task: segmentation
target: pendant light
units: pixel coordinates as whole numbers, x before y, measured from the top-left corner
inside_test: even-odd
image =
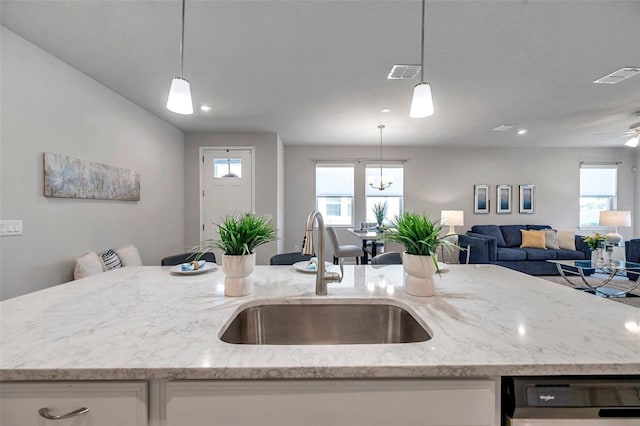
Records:
[[[186,0],[182,0],[182,29],[180,49],[180,77],[173,77],[171,84],[169,94],[166,106],[168,110],[179,114],[188,115],[194,114],[189,81],[183,78],[184,50],[184,38],[185,16],[185,4]]]
[[[368,184],[373,188],[382,191],[387,188],[393,183],[393,179],[390,177],[383,177],[383,168],[380,164],[380,179],[378,183],[374,183],[373,175],[369,177]],[[380,159],[382,162],[382,130],[386,127],[383,125],[376,126],[380,129]]]
[[[430,84],[424,81],[424,49],[425,15],[425,0],[422,0],[422,21],[421,44],[421,66],[420,70],[421,76],[421,82],[414,87],[413,96],[410,112],[410,117],[415,118],[424,118],[434,114],[434,109]]]

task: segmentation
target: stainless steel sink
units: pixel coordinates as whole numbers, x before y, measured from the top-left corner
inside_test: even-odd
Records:
[[[264,304],[246,308],[238,313],[229,324],[220,337],[222,341],[235,344],[272,345],[328,345],[351,344],[387,344],[421,342],[429,340],[431,335],[406,309],[389,304],[346,303],[332,304]]]

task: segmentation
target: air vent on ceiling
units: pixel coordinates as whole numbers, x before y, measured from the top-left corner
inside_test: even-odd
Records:
[[[619,82],[627,79],[636,75],[640,73],[640,67],[627,67],[623,68],[596,80],[592,83],[603,84],[615,84]]]
[[[394,65],[387,78],[388,79],[415,79],[420,71],[421,67],[420,65]]]
[[[517,125],[513,124],[502,124],[492,129],[494,131],[500,131],[502,132],[507,131],[515,127]]]

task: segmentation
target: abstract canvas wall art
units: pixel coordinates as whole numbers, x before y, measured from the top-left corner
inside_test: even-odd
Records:
[[[534,213],[534,185],[528,184],[524,184],[519,186],[519,213],[524,214],[530,214]]]
[[[44,197],[94,199],[130,201],[140,201],[140,181],[139,174],[135,171],[69,157],[60,154],[50,153],[44,153]]]
[[[496,197],[497,201],[496,208],[496,213],[501,214],[508,214],[512,212],[511,204],[512,194],[512,185],[501,184],[496,186]]]
[[[484,184],[475,184],[474,187],[474,213],[479,214],[488,214],[490,207],[489,193],[489,189],[488,185]]]

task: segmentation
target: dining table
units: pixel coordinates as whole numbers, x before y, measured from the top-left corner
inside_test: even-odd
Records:
[[[361,264],[368,264],[369,258],[368,244],[370,241],[370,250],[372,258],[376,256],[378,248],[378,243],[383,237],[383,232],[373,229],[348,228],[349,232],[353,235],[358,238],[362,241],[363,255],[361,258]]]

